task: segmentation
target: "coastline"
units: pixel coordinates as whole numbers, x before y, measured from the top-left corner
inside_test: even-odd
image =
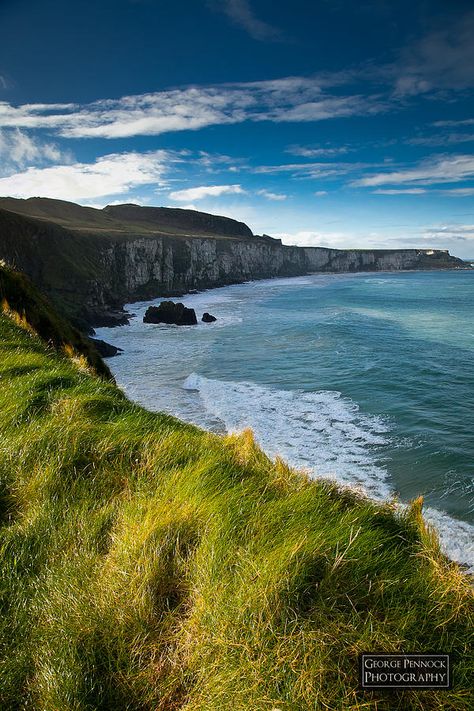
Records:
[[[280,459],[268,458],[248,430],[239,435],[217,436],[165,414],[144,409],[125,396],[109,377],[99,377],[88,357],[60,338],[66,328],[52,307],[22,275],[5,278],[0,323],[1,430],[3,459],[0,535],[4,601],[2,687],[8,707],[19,708],[33,695],[52,708],[66,708],[72,699],[83,706],[181,708],[185,693],[186,704],[208,708],[218,688],[219,696],[213,708],[236,708],[236,687],[241,708],[259,708],[276,681],[285,685],[288,704],[310,709],[324,685],[328,708],[347,698],[368,705],[358,681],[358,651],[368,647],[404,653],[440,649],[456,658],[456,690],[443,692],[449,704],[470,694],[468,645],[470,640],[472,604],[471,578],[441,552],[437,538],[425,524],[419,499],[403,510],[390,503],[377,502],[328,481],[306,477]],[[163,357],[164,333],[185,342],[183,331],[150,326],[149,337],[157,345],[148,364],[161,370],[175,362],[181,367],[180,353],[171,345],[172,358]],[[438,710],[440,695],[423,692],[414,702]],[[375,690],[372,706],[385,703],[386,697]],[[156,371],[151,367],[143,386],[156,382]],[[48,340],[53,327],[59,338],[55,349]],[[187,326],[189,336],[207,332]],[[266,403],[254,397],[253,410]],[[131,333],[133,325],[116,333]],[[193,345],[188,354],[197,359]]]
[[[150,385],[144,384],[143,400],[138,397],[138,402],[153,409],[163,409],[161,406],[166,399],[165,410],[172,414],[212,431],[219,431],[219,426],[215,419],[216,413],[211,416],[210,411],[205,417],[200,405],[197,411],[197,405],[192,401],[193,397],[197,403],[200,398],[199,388],[212,388],[207,396],[214,400],[214,406],[217,397],[237,397],[235,390],[229,380],[233,380],[232,373],[228,371],[222,375],[218,375],[217,370],[213,376],[204,371],[205,378],[197,391],[193,385],[185,385],[188,393],[181,396],[183,384],[186,379],[194,371],[200,372],[199,368],[192,359],[183,366],[182,378],[178,378],[179,368],[179,362],[176,369],[171,369],[168,375],[164,375],[165,379],[158,380],[163,384],[159,388],[165,387],[166,395],[159,401],[161,405],[153,404],[153,399],[147,400],[154,388],[153,365],[147,366],[148,377],[152,378]],[[212,310],[221,296],[226,296],[245,287],[258,292],[267,288],[274,290],[289,284],[294,288],[300,285],[311,283],[311,277],[316,277],[325,282],[327,280],[340,282],[350,279],[365,279],[369,277],[382,277],[387,276],[392,277],[400,273],[401,276],[415,274],[411,269],[403,273],[383,272],[369,272],[338,274],[330,274],[326,273],[279,279],[253,280],[244,284],[239,284],[207,290],[197,293],[188,294],[183,300],[187,306],[195,307],[197,311],[202,310]],[[468,560],[462,559],[462,549],[470,545],[473,539],[473,530],[472,525],[450,514],[443,513],[442,509],[435,510],[431,504],[427,509],[426,518],[444,530],[444,539],[449,542],[452,558],[457,560],[462,564],[468,562],[472,569],[474,565],[474,549],[468,556]],[[178,343],[185,345],[187,341],[191,350],[197,346],[189,340],[189,335],[195,327],[171,327],[173,342],[171,350],[160,353],[160,342],[163,346],[163,340],[159,338],[159,334],[166,335],[168,327],[157,326],[155,332],[155,337],[150,340],[150,352],[151,364],[155,358],[160,362],[164,358],[179,358],[181,353]],[[257,419],[256,423],[257,429],[256,433],[257,439],[265,451],[271,456],[280,454],[294,466],[301,466],[301,462],[292,451],[277,451],[265,429],[260,434],[258,430]],[[277,396],[274,407],[279,408],[286,407],[284,393],[279,394],[268,390],[259,390],[257,398],[269,399],[269,404]],[[184,410],[173,410],[170,406],[174,397],[183,397],[188,399]],[[229,400],[229,407],[224,411],[228,413],[226,416],[231,418],[230,405],[237,411],[242,408],[244,401],[236,400]],[[383,491],[382,496],[376,494],[375,498],[379,500],[388,500],[393,496],[394,488],[393,481],[387,491]],[[112,331],[100,331],[100,337],[113,339]],[[290,407],[287,414],[289,431],[291,433],[291,421],[292,413]],[[207,331],[207,326],[198,326],[202,335],[212,333],[212,331]],[[140,304],[140,310],[150,303],[158,302],[159,298],[150,302],[134,302]],[[233,432],[234,428],[225,426],[225,416],[221,431]],[[135,400],[133,393],[125,387],[126,394]],[[430,276],[432,272],[428,270],[416,274]],[[120,341],[120,346],[127,349],[126,341]],[[218,378],[218,380],[207,382],[206,377]],[[220,323],[224,330],[229,323]],[[248,397],[243,391],[238,397]],[[364,486],[353,481],[351,485]],[[383,488],[381,483],[376,485],[378,489]],[[123,355],[118,358],[117,364],[122,360]],[[114,370],[113,360],[109,362]],[[119,380],[119,385],[123,385],[123,381]],[[457,272],[460,270],[448,270],[447,271]],[[252,422],[242,424],[244,427]],[[365,465],[361,464],[363,472]],[[139,317],[135,323],[139,324]],[[368,421],[365,426],[370,427]],[[273,387],[279,388],[276,383]],[[124,332],[125,337],[128,328]],[[225,387],[225,391],[219,392]],[[277,435],[283,437],[283,433]],[[339,479],[339,483],[345,483]],[[135,356],[131,355],[132,361]],[[167,377],[171,379],[168,383]],[[211,329],[216,327],[211,325]],[[210,297],[209,301],[206,296]]]
[[[128,319],[132,317],[133,305],[145,301],[151,305],[154,301],[172,300],[185,298],[234,286],[256,283],[269,282],[277,282],[281,280],[295,280],[315,276],[349,276],[383,274],[394,274],[446,272],[474,271],[474,263],[469,266],[425,269],[368,270],[339,272],[321,271],[308,272],[300,275],[274,276],[232,281],[201,288],[191,288],[187,290],[165,290],[158,295],[146,299],[138,298],[123,304],[120,310],[115,312],[117,321],[102,326],[92,327],[90,333],[100,328],[112,328],[128,325]]]

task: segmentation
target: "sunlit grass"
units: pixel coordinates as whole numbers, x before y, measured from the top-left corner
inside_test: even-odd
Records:
[[[6,316],[0,317],[0,499],[1,619],[0,708],[53,711],[105,709],[201,710],[206,711],[267,710],[463,710],[472,707],[470,670],[473,604],[468,578],[440,553],[436,536],[423,522],[419,500],[404,514],[393,504],[380,505],[327,482],[311,481],[279,461],[272,462],[257,447],[250,432],[224,438],[210,434],[168,416],[150,413],[130,403],[112,383],[92,376]],[[450,691],[364,692],[358,689],[358,655],[365,651],[445,651],[453,654],[454,688]]]

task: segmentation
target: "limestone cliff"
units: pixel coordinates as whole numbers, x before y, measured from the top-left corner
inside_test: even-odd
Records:
[[[123,304],[136,300],[181,294],[191,289],[209,288],[253,279],[302,275],[314,272],[344,272],[413,269],[455,268],[465,266],[462,261],[442,250],[413,249],[395,250],[338,250],[319,247],[292,247],[266,236],[254,236],[247,226],[230,219],[193,211],[162,208],[141,208],[135,205],[117,206],[96,210],[58,201],[39,199],[20,201],[0,200],[0,258],[22,270],[78,324],[83,327],[124,321]]]

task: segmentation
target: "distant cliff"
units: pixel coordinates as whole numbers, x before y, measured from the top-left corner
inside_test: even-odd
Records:
[[[234,220],[189,210],[165,208],[144,208],[133,205],[111,206],[98,210],[60,201],[37,198],[22,200],[0,199],[0,258],[24,272],[79,325],[84,327],[124,321],[123,304],[137,300],[181,294],[191,289],[203,289],[254,279],[302,275],[314,272],[347,272],[389,270],[455,268],[465,266],[461,259],[450,256],[448,251],[423,249],[383,250],[340,250],[317,247],[286,246],[267,236],[254,236],[248,226]]]

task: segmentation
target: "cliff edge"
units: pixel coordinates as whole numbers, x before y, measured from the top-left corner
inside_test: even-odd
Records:
[[[189,210],[128,205],[108,206],[101,210],[62,201],[39,198],[24,200],[0,197],[0,259],[26,273],[45,294],[81,328],[127,322],[122,306],[127,302],[181,294],[192,289],[204,289],[255,279],[304,275],[313,272],[346,272],[413,269],[462,268],[464,263],[444,250],[418,249],[384,250],[341,250],[318,247],[286,246],[266,235],[254,235],[245,224],[229,218]]]

